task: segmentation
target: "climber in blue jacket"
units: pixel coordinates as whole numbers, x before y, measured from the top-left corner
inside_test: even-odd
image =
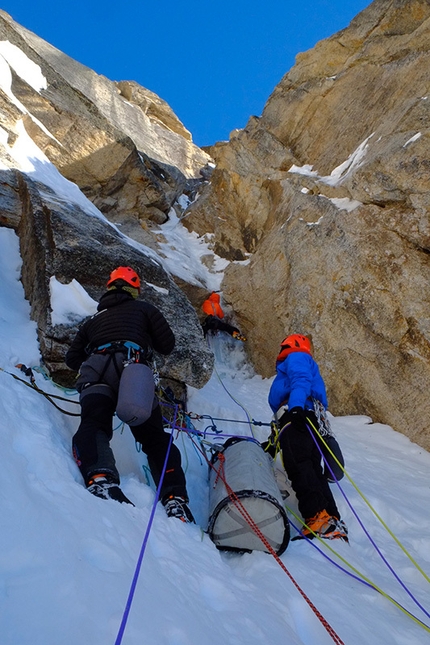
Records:
[[[270,390],[269,397],[269,404],[275,413],[284,403],[291,409],[297,407],[304,409],[313,410],[313,398],[319,400],[326,407],[328,406],[325,385],[316,362],[302,347],[297,351],[292,350],[288,353],[288,347],[283,345],[277,361],[277,374]],[[304,337],[309,344],[308,338]],[[289,361],[285,359],[290,356]]]
[[[297,497],[299,510],[305,520],[300,537],[312,538],[316,535],[326,539],[341,538],[347,541],[347,529],[340,515],[321,464],[321,454],[315,439],[316,434],[313,428],[319,431],[319,424],[314,408],[315,399],[327,409],[327,398],[325,385],[317,364],[313,358],[310,340],[305,336],[293,333],[282,341],[276,367],[277,372],[269,393],[269,404],[275,415],[279,429],[278,442],[282,457],[283,464]]]

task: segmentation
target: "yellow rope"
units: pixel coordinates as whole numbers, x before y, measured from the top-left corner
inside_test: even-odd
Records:
[[[427,625],[401,605],[400,603],[374,583],[365,575],[355,567],[345,558],[338,553],[325,540],[315,533],[315,537],[330,551],[342,562],[348,567],[360,578],[393,604],[411,619],[430,633],[430,629]],[[286,509],[293,515],[295,519],[303,524],[307,528],[311,530],[289,506],[285,504]]]
[[[339,466],[347,478],[367,505],[390,535],[409,559],[428,582],[430,583],[430,578],[423,570],[387,525],[361,491],[347,472],[344,467],[339,461],[322,436],[308,418],[308,421],[312,428],[319,436],[325,447],[333,458],[338,466]]]

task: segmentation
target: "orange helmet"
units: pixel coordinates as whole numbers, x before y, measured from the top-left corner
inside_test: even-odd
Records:
[[[140,288],[140,280],[138,274],[130,267],[119,267],[112,271],[112,272],[107,283],[107,287],[111,286],[115,281],[121,279],[129,285],[138,289]]]
[[[290,353],[295,352],[305,352],[312,356],[312,351],[310,339],[303,335],[297,334],[293,334],[286,337],[281,343],[281,350],[277,358],[277,362],[283,361]]]

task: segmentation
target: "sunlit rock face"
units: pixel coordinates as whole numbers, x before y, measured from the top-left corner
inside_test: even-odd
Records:
[[[430,445],[430,403],[426,393],[430,388],[430,227],[429,218],[430,172],[429,120],[430,102],[430,4],[423,0],[377,0],[354,19],[349,27],[297,57],[296,65],[285,75],[267,102],[261,118],[252,117],[244,130],[234,133],[230,141],[210,149],[218,166],[202,198],[194,204],[185,222],[192,230],[214,232],[214,249],[232,260],[223,283],[224,295],[234,307],[241,327],[248,337],[249,352],[259,373],[272,376],[279,343],[288,332],[312,334],[316,356],[327,384],[331,411],[335,414],[367,414],[394,427],[428,449]]]
[[[200,171],[210,160],[209,156],[192,143],[190,134],[165,102],[154,94],[132,82],[113,82],[72,59],[15,22],[4,12],[0,12],[0,53],[11,66],[13,93],[20,105],[14,104],[15,117],[24,111],[26,130],[37,145],[66,178],[76,183],[104,214],[112,220],[124,218],[124,214],[133,219],[137,228],[147,221],[167,219],[168,212],[177,197],[183,193],[189,183],[202,178]],[[27,60],[40,67],[41,84],[40,88],[28,83],[28,75],[22,75],[22,66],[16,64],[28,65]],[[20,62],[16,54],[17,48],[22,52]],[[12,108],[3,106],[7,114]]]
[[[72,385],[74,377],[64,365],[64,355],[77,329],[77,320],[71,320],[69,324],[53,324],[49,286],[52,276],[65,285],[75,279],[96,301],[104,291],[107,279],[113,267],[130,264],[142,275],[142,296],[161,309],[171,325],[176,337],[175,351],[168,357],[157,356],[157,366],[162,376],[175,383],[202,387],[211,375],[213,356],[206,344],[196,312],[164,266],[155,241],[163,235],[151,231],[168,219],[168,213],[181,197],[194,194],[200,185],[206,183],[209,156],[193,144],[189,134],[166,104],[152,93],[132,83],[116,84],[74,61],[16,23],[4,11],[0,14],[0,224],[15,229],[19,236],[23,263],[22,279],[33,317],[37,322],[42,357],[55,381]]]

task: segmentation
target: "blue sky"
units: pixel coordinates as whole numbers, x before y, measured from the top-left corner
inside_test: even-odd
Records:
[[[269,96],[282,77],[294,64],[296,54],[311,48],[320,40],[330,36],[346,26],[363,9],[370,4],[369,0],[271,0],[220,0],[210,3],[199,0],[128,0],[122,3],[109,0],[76,0],[69,2],[54,0],[3,0],[1,7],[15,20],[73,58],[112,80],[134,80],[166,100],[191,133],[196,144],[202,147],[226,139],[234,128],[244,128],[250,115],[260,115]]]

